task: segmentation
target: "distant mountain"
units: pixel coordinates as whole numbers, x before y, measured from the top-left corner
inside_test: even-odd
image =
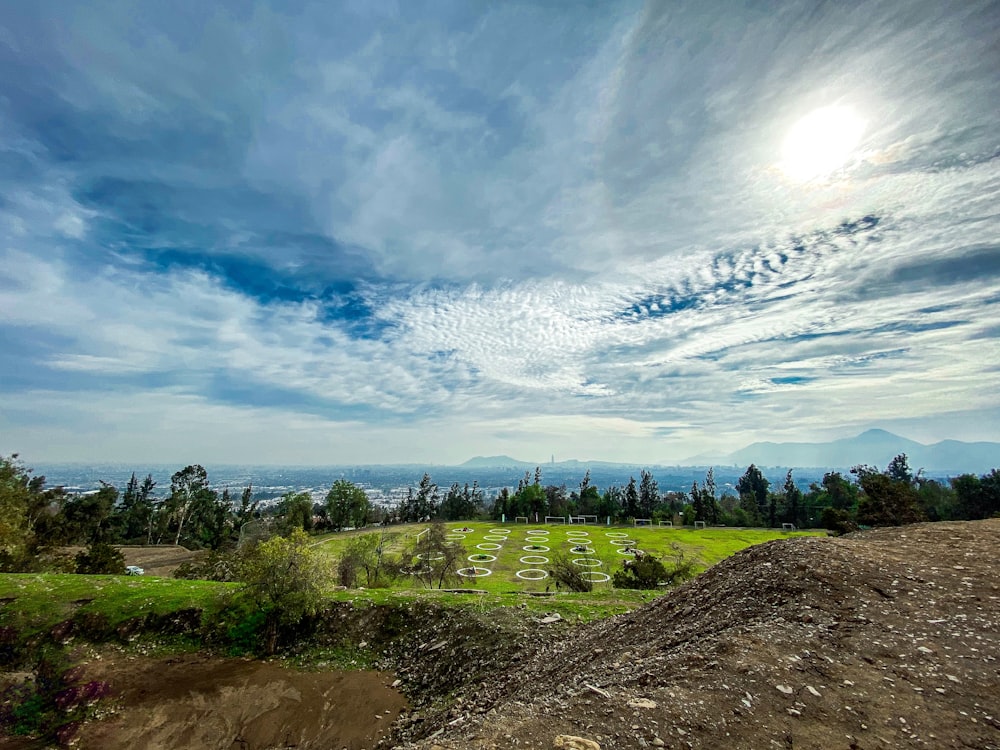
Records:
[[[483,468],[506,467],[527,467],[532,468],[538,464],[528,462],[520,461],[505,455],[498,456],[476,456],[459,465],[464,468]]]
[[[857,436],[823,443],[786,443],[760,442],[752,444],[711,463],[746,465],[753,463],[762,466],[848,468],[858,464],[869,464],[884,468],[897,454],[906,453],[911,468],[938,472],[957,473],[970,472],[983,473],[1000,466],[1000,443],[982,442],[970,443],[948,440],[926,445],[880,429],[871,429]],[[684,463],[697,463],[697,456]]]

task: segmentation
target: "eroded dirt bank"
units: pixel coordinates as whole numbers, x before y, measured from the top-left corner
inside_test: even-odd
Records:
[[[1000,748],[1000,519],[979,522],[930,524],[873,531],[839,539],[797,538],[753,547],[735,555],[669,595],[631,613],[581,629],[574,636],[547,645],[508,677],[485,683],[444,714],[424,720],[420,742],[402,746],[427,750],[491,750],[495,748],[551,748],[557,734],[573,734],[599,743],[602,748],[814,748],[818,750],[886,748]]]
[[[195,655],[158,659],[116,655],[89,663],[87,675],[110,682],[121,703],[116,715],[83,727],[76,746],[85,750],[175,750],[180,747],[209,750],[261,750],[292,747],[307,750],[314,748],[359,750],[374,747],[406,706],[404,697],[390,686],[394,676],[378,672],[300,672],[272,663]]]

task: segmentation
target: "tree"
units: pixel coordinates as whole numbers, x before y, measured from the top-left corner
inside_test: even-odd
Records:
[[[362,528],[368,524],[371,511],[371,504],[364,490],[346,479],[338,479],[333,485],[326,497],[326,505],[328,521],[334,529],[338,531],[344,528]],[[403,518],[407,521],[417,520],[413,518]]]
[[[280,625],[296,625],[305,617],[316,613],[322,603],[324,584],[329,576],[324,556],[310,548],[308,536],[302,530],[295,530],[287,538],[278,536],[249,548],[241,555],[238,573],[243,593],[264,618],[265,652],[272,655],[276,650]]]
[[[994,469],[989,473],[980,477],[973,474],[963,474],[951,480],[951,485],[955,493],[956,511],[959,518],[971,520],[985,519],[1000,513],[1000,470]]]
[[[353,586],[359,570],[364,570],[367,587],[376,587],[382,584],[383,577],[388,574],[391,579],[393,572],[392,566],[385,566],[387,547],[394,538],[384,528],[381,532],[367,533],[354,536],[350,539],[338,564],[338,576],[342,585]]]
[[[282,497],[278,506],[278,514],[281,519],[280,526],[286,534],[294,529],[310,532],[313,527],[313,503],[311,495],[305,492],[297,493],[289,492]]]
[[[720,523],[720,511],[716,496],[717,496],[717,489],[715,480],[713,467],[709,467],[706,473],[705,481],[703,487],[703,495],[706,506],[706,513],[708,522],[714,525]]]
[[[580,484],[579,494],[577,500],[577,505],[576,512],[580,515],[595,515],[599,514],[608,515],[602,508],[601,496],[597,487],[591,484],[589,469]]]
[[[121,502],[117,512],[116,522],[119,534],[125,543],[151,543],[150,539],[154,509],[153,497],[152,493],[156,484],[149,473],[140,485],[134,471],[121,497]]]
[[[691,504],[694,514],[694,521],[705,521],[706,515],[706,510],[703,498],[703,493],[699,488],[696,481],[693,480],[690,495],[691,499]]]
[[[901,454],[890,465],[892,472],[879,473],[876,467],[860,465],[850,469],[857,476],[862,495],[858,498],[857,519],[858,523],[874,526],[895,526],[918,522],[925,519],[919,505],[917,492],[913,484],[913,478],[906,466],[905,455]]]
[[[644,518],[651,518],[654,510],[659,501],[659,490],[656,482],[651,473],[643,469],[641,472],[641,479],[639,489],[639,493],[638,510]]]
[[[438,519],[431,523],[429,530],[419,539],[413,551],[416,562],[411,564],[411,569],[419,580],[429,587],[443,588],[446,582],[456,577],[456,570],[461,566],[466,554],[463,544],[447,541],[447,527]]]
[[[639,495],[634,477],[630,477],[629,482],[624,491],[623,508],[623,512],[626,518],[634,518],[638,517],[639,507]]]
[[[32,495],[30,470],[25,469],[18,459],[17,453],[7,457],[0,456],[0,559],[0,569],[8,570],[17,567],[27,550],[31,533],[29,522],[29,507],[32,503]]]
[[[67,542],[88,544],[98,541],[109,541],[112,511],[118,500],[118,490],[112,485],[101,481],[101,487],[95,492],[88,492],[72,496],[64,502],[62,510],[63,527],[62,532]]]
[[[440,496],[438,490],[438,486],[432,482],[429,474],[425,473],[422,478],[417,490],[415,501],[415,518],[411,520],[419,521],[428,520],[437,515]]]
[[[471,490],[467,483],[462,488],[457,482],[452,485],[440,507],[440,515],[447,520],[463,520],[475,517],[478,504],[481,499],[481,494],[476,483]]]
[[[759,524],[768,515],[768,495],[769,483],[755,464],[751,464],[746,471],[737,482],[737,488],[740,498],[740,506],[746,513],[752,523]]]
[[[823,475],[822,486],[826,496],[826,503],[838,510],[851,510],[857,502],[857,486],[852,483],[839,472],[828,472]]]
[[[208,485],[207,471],[201,465],[190,465],[171,476],[171,493],[165,502],[164,509],[167,518],[171,524],[176,524],[176,531],[174,541],[175,546],[179,544],[186,522],[198,503],[207,500],[207,495],[212,493]]]
[[[802,503],[803,495],[801,490],[796,486],[792,476],[792,470],[789,470],[786,475],[783,491],[784,518],[785,522],[794,524],[797,528],[804,525],[802,522]]]

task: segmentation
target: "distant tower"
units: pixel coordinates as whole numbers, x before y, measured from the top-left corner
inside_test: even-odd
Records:
[[[554,459],[554,454],[552,454],[551,457],[551,463],[553,466],[555,462]]]

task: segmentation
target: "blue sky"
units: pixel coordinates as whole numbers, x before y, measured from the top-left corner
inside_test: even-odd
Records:
[[[736,449],[755,440],[824,440],[879,426],[919,439],[1000,440],[1000,152],[995,106],[1000,99],[1000,10],[995,2],[555,3],[406,2],[271,3],[35,2],[8,6],[0,20],[0,447],[34,461],[313,463],[459,462],[473,455],[506,453],[528,460],[569,457],[664,463]]]

